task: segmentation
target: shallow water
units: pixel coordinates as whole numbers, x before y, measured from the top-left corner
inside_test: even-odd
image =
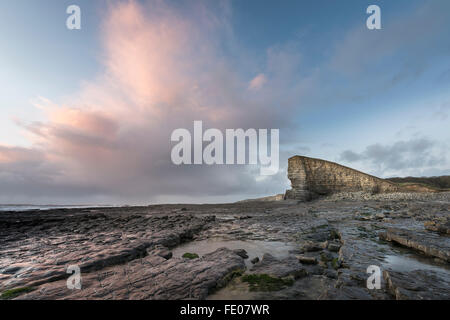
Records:
[[[88,208],[105,207],[109,207],[106,205],[99,206],[97,205],[0,205],[0,212],[3,211],[21,211],[42,210],[40,211],[55,209],[79,209]]]
[[[427,270],[436,272],[441,273],[446,273],[450,279],[450,267],[436,263],[430,258],[424,257],[417,255],[387,255],[383,264],[384,268],[390,269],[394,271],[404,272],[408,272],[416,270]]]
[[[233,240],[229,241],[220,239],[206,239],[208,240],[194,241],[179,246],[172,250],[173,256],[176,257],[181,257],[185,252],[196,253],[201,256],[214,251],[220,248],[225,247],[232,250],[237,249],[242,249],[246,250],[249,257],[245,262],[248,269],[252,266],[250,261],[256,257],[262,258],[265,253],[269,253],[278,259],[286,258],[289,254],[289,251],[296,248],[295,244],[273,241],[247,240],[249,241]]]
[[[228,285],[209,295],[206,299],[209,300],[252,300],[257,299],[257,293],[249,291],[249,287],[247,283],[244,283],[240,281],[232,281]]]
[[[276,241],[249,240],[245,241],[238,240],[206,239],[208,240],[195,241],[184,244],[176,248],[172,251],[174,257],[181,257],[185,252],[196,253],[201,256],[214,251],[220,248],[225,247],[232,250],[237,249],[242,249],[246,250],[249,257],[245,262],[247,269],[251,268],[253,264],[249,261],[258,256],[260,260],[266,252],[278,259],[282,259],[289,256],[289,251],[293,250],[297,248],[296,244]],[[208,296],[208,300],[241,300],[254,299],[257,293],[249,292],[248,284],[237,281],[233,281],[223,288]]]

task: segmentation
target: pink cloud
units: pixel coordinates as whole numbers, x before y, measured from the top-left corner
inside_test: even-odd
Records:
[[[31,150],[14,150],[0,149],[0,162],[14,162],[31,155],[28,151],[45,163],[45,172],[52,184],[49,193],[54,192],[53,186],[60,185],[66,188],[68,198],[74,187],[122,198],[132,201],[150,201],[151,197],[178,194],[209,192],[220,194],[235,192],[244,185],[250,189],[255,182],[253,176],[243,168],[206,168],[200,173],[197,167],[174,167],[170,161],[170,135],[173,130],[180,127],[191,128],[194,120],[202,120],[208,127],[227,128],[251,127],[256,128],[269,128],[278,121],[286,121],[286,114],[281,115],[273,107],[277,96],[289,96],[278,92],[259,96],[248,94],[248,84],[238,68],[222,54],[218,39],[223,30],[230,37],[229,24],[202,7],[197,16],[188,18],[178,10],[156,0],[148,8],[134,1],[125,1],[111,6],[102,23],[101,39],[105,51],[101,54],[104,71],[94,79],[84,83],[81,91],[59,103],[46,99],[39,99],[35,105],[45,110],[47,122],[22,125],[32,134],[34,146]],[[269,80],[263,73],[251,80],[250,89],[260,89]],[[39,172],[29,171],[25,180],[32,180],[39,176]],[[271,60],[270,68],[277,68]],[[50,167],[56,171],[52,176]],[[192,181],[197,183],[193,188]]]
[[[259,74],[249,82],[249,89],[255,90],[259,90],[260,89],[267,83],[267,79],[265,75],[263,74]]]

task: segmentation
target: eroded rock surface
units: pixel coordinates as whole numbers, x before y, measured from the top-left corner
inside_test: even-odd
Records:
[[[268,253],[263,256],[262,260],[253,266],[250,270],[251,273],[258,274],[267,274],[279,278],[283,278],[291,276],[294,278],[299,278],[304,276],[307,274],[306,270],[298,260],[293,257],[290,257],[283,259],[278,260],[270,254]]]
[[[292,189],[286,192],[286,199],[295,199],[303,201],[308,201],[320,195],[327,195],[338,192],[361,191],[372,193],[385,192],[394,192],[400,190],[396,184],[358,171],[332,162],[301,156],[295,156],[289,159],[288,168],[288,177],[291,181]]]
[[[185,259],[175,258],[168,260],[158,256],[148,256],[144,258],[135,260],[125,265],[110,267],[98,272],[90,273],[83,277],[83,289],[69,291],[65,286],[65,281],[59,281],[42,286],[37,290],[21,297],[24,299],[132,299],[136,300],[151,299],[176,300],[185,299],[205,299],[207,295],[215,290],[224,286],[232,277],[234,272],[240,272],[245,268],[243,258],[227,248],[221,248],[198,259]]]
[[[165,205],[142,207],[79,209],[0,213],[0,293],[12,288],[33,287],[34,291],[20,295],[18,299],[448,299],[450,275],[448,235],[431,226],[446,225],[450,210],[450,193],[418,194],[400,194],[345,193],[309,202],[285,201],[259,201],[230,204],[204,205]],[[243,277],[250,274],[265,275],[293,281],[274,290],[252,292]],[[68,290],[66,268],[71,265],[81,266],[82,290]],[[368,266],[378,266],[382,272],[380,289],[368,289]],[[181,258],[187,252],[200,256],[193,259]]]
[[[1,232],[0,239],[0,290],[24,285],[33,286],[67,277],[66,267],[70,265],[78,265],[82,272],[88,272],[123,263],[146,256],[148,248],[161,245],[171,248],[190,239],[215,218],[210,216],[196,217],[187,215],[149,216],[145,212],[106,214],[99,210],[76,212],[67,212],[62,209],[49,212],[0,213]]]
[[[425,232],[413,231],[401,228],[390,228],[385,232],[378,234],[382,240],[392,241],[399,244],[416,250],[428,256],[438,258],[450,263],[450,237],[443,237]]]
[[[384,271],[383,275],[389,289],[392,294],[398,300],[433,300],[435,299],[446,300],[450,299],[450,283],[448,278],[442,277],[434,272],[420,270],[407,272],[400,272]]]
[[[429,192],[436,192],[438,188],[416,183],[400,184],[373,176],[329,161],[301,156],[294,156],[289,159],[288,168],[288,177],[291,182],[292,190],[286,190],[285,199],[292,199],[302,201],[308,201],[324,195],[331,195],[336,193],[355,192],[363,192],[369,194],[388,193],[403,192],[401,193],[412,192],[426,193]]]

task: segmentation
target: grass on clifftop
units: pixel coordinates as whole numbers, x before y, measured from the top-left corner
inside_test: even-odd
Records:
[[[194,259],[199,258],[199,255],[195,253],[186,253],[181,257],[189,259]]]
[[[292,286],[294,282],[293,279],[287,278],[281,278],[273,277],[269,275],[265,274],[250,274],[242,276],[242,281],[249,283],[250,287],[250,291],[277,291],[282,289],[286,286]]]
[[[6,300],[13,299],[21,295],[32,291],[36,289],[32,287],[20,287],[22,288],[17,288],[8,290],[3,292],[0,297],[1,300]]]

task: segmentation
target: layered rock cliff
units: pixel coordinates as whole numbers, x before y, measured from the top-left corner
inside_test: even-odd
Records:
[[[399,185],[358,171],[332,162],[301,156],[295,156],[289,159],[288,168],[288,177],[291,181],[292,189],[287,191],[285,197],[287,199],[295,199],[304,201],[308,201],[321,195],[326,195],[338,192],[348,192],[361,191],[373,193],[377,193],[394,192],[399,191]]]

